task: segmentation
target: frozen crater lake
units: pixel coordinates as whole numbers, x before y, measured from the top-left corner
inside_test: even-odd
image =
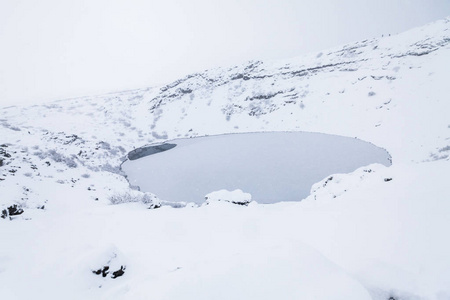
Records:
[[[336,173],[349,173],[360,167],[374,163],[379,163],[387,166],[391,165],[391,157],[387,151],[372,144],[358,139],[317,133],[299,132],[266,132],[264,133],[250,133],[219,135],[168,141],[163,144],[156,144],[136,149],[128,154],[129,160],[123,163],[122,168],[131,184],[139,186],[141,190],[154,193],[162,200],[174,202],[191,202],[202,203],[206,194],[223,189],[231,190],[240,189],[252,195],[252,199],[260,203],[273,203],[283,201],[298,201],[308,196],[312,185],[330,175]]]

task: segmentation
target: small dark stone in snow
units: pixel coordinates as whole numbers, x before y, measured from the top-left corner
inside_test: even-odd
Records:
[[[23,213],[24,211],[20,206],[16,205],[11,205],[13,206],[8,207],[8,211],[10,216],[13,215],[19,215]]]
[[[108,274],[109,266],[105,266],[102,268],[97,270],[93,270],[92,272],[97,275],[103,274],[102,275],[102,277],[106,277]]]
[[[248,206],[249,202],[247,201],[231,201],[232,205],[233,204],[244,206]]]
[[[118,270],[112,273],[114,274],[110,277],[113,279],[114,279],[123,275],[124,273],[125,268],[124,266],[120,266],[122,267]]]
[[[245,76],[244,75],[239,73],[237,74],[232,77],[231,76],[231,80],[234,80],[241,79]]]
[[[161,207],[161,205],[159,204],[152,204],[147,208],[150,209],[157,209]]]
[[[99,269],[97,270],[93,270],[92,272],[97,275],[100,275],[102,271],[103,270]]]
[[[105,266],[102,271],[102,277],[106,277],[109,272],[108,273],[109,267],[110,266]]]
[[[185,88],[187,89],[180,88],[179,91],[184,94],[188,94],[193,92],[192,91],[190,88]]]
[[[325,187],[328,183],[328,182],[333,180],[333,176],[331,176],[324,182],[323,187]]]
[[[22,214],[24,211],[21,207],[15,204],[8,207],[2,211],[1,218],[5,219],[8,216],[13,216]]]

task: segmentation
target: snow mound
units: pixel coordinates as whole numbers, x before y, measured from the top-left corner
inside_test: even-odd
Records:
[[[100,276],[104,278],[108,278],[115,279],[124,275],[126,268],[125,260],[124,256],[121,252],[116,246],[112,245],[107,248],[107,249],[94,253],[90,259],[89,264],[90,269],[93,274]]]
[[[299,300],[303,299],[344,300],[360,300],[371,299],[370,295],[363,286],[315,250],[303,244],[289,244],[281,243],[277,246],[273,241],[268,245],[263,242],[248,249],[241,247],[240,251],[179,269],[161,278],[154,282],[133,286],[133,290],[119,299],[136,299],[145,294],[147,290],[152,290],[152,299],[268,299],[291,299]]]
[[[237,189],[233,191],[229,191],[225,189],[220,190],[212,192],[206,195],[205,196],[206,203],[208,204],[212,202],[216,202],[220,201],[229,202],[235,204],[247,206],[251,201],[252,197],[250,193],[246,193],[241,190],[242,189]]]

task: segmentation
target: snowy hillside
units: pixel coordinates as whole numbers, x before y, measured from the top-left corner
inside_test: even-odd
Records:
[[[91,97],[63,100],[44,105],[3,107],[0,113],[0,293],[7,299],[267,299],[450,299],[450,240],[446,237],[450,223],[450,163],[450,18],[397,35],[364,41],[284,61],[268,62],[255,61],[239,66],[211,70],[191,75],[165,86]],[[252,202],[247,206],[214,201],[202,206],[191,204],[177,208],[162,204],[153,194],[132,190],[119,167],[130,151],[145,145],[170,139],[229,133],[267,131],[307,131],[355,137],[385,149],[392,155],[392,167],[376,164],[362,167],[350,174],[330,174],[311,188],[311,195],[302,201],[265,205]]]

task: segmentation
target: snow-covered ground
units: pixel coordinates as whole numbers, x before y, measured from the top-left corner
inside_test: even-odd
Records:
[[[63,100],[45,105],[26,107],[5,107],[0,110],[0,220],[0,295],[9,299],[324,299],[450,299],[450,242],[447,236],[450,220],[449,158],[450,152],[450,18],[394,36],[363,41],[289,60],[273,62],[253,62],[240,66],[211,70],[191,75],[165,86],[92,97]],[[225,133],[267,131],[307,131],[355,137],[386,149],[392,156],[392,167],[375,164],[362,167],[349,174],[330,174],[312,186],[310,195],[302,201],[265,205],[252,202],[245,206],[223,201],[212,201],[200,207],[193,204],[178,208],[162,204],[151,194],[132,190],[119,168],[129,151],[150,143],[172,139]]]

